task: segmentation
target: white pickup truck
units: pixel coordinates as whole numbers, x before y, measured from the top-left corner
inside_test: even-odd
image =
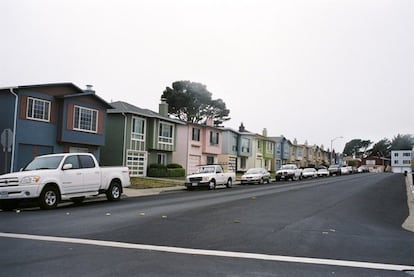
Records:
[[[198,167],[197,171],[193,174],[187,176],[185,180],[185,186],[190,190],[196,187],[207,187],[210,189],[215,189],[217,185],[225,185],[229,188],[232,187],[233,182],[236,178],[235,172],[224,172],[221,165],[204,165]]]
[[[105,193],[108,200],[112,201],[119,200],[123,191],[123,187],[130,186],[129,172],[127,167],[99,167],[98,163],[93,155],[88,153],[65,153],[63,154],[52,154],[37,157],[24,168],[21,171],[2,175],[0,177],[0,208],[4,210],[11,210],[18,206],[18,202],[26,199],[31,200],[37,200],[39,205],[43,209],[52,209],[56,207],[61,200],[70,200],[79,204],[87,197]]]
[[[275,174],[276,181],[280,181],[281,179],[286,180],[290,179],[293,180],[298,180],[302,179],[302,170],[298,168],[295,164],[285,164],[278,170],[276,172],[276,176]]]

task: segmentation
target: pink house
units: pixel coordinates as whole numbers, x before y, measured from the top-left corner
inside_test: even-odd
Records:
[[[187,174],[195,172],[197,166],[203,164],[211,164],[218,163],[218,157],[222,151],[221,129],[214,127],[211,120],[204,124],[187,123],[186,125],[177,125],[176,136],[176,150],[173,154],[172,160],[177,163],[182,165],[185,169]]]

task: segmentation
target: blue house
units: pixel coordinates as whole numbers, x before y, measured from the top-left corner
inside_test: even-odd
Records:
[[[274,154],[275,162],[274,166],[276,167],[272,170],[276,171],[280,169],[282,165],[288,163],[290,160],[290,154],[292,146],[292,143],[287,139],[283,136],[279,136],[281,137],[271,137],[269,138],[275,142]]]
[[[106,110],[113,107],[95,94],[90,85],[85,91],[71,83],[57,83],[55,84],[46,84],[0,88],[0,131],[1,137],[0,160],[0,174],[16,171],[23,167],[36,156],[44,154],[66,152],[91,152],[99,159],[100,149],[105,143],[105,132]]]

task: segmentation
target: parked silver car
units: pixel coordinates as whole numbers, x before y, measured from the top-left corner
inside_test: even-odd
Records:
[[[270,174],[266,169],[262,168],[251,168],[246,171],[245,174],[242,175],[241,180],[241,184],[257,183],[260,184],[266,183],[270,183]]]

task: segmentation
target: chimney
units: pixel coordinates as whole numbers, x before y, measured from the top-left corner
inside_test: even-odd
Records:
[[[262,132],[262,136],[265,137],[267,137],[267,130],[265,127]]]
[[[245,132],[245,128],[242,122],[241,125],[239,127],[239,132]]]
[[[89,85],[86,85],[85,93],[86,92],[91,93],[95,93],[95,91],[93,89],[93,85],[87,84]]]
[[[161,98],[161,103],[159,105],[159,114],[163,116],[168,117],[168,103],[166,102],[166,98]]]

